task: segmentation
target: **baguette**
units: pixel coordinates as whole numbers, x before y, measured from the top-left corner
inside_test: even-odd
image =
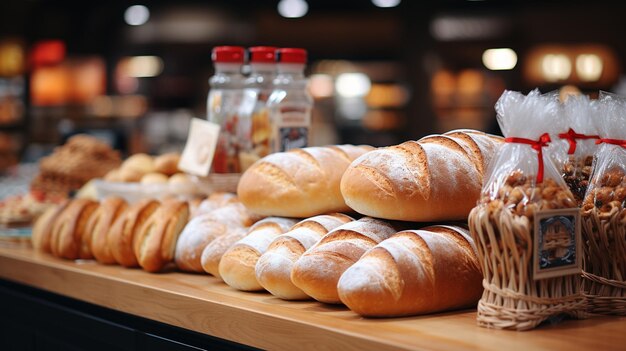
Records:
[[[36,250],[49,253],[51,252],[52,230],[54,223],[67,205],[69,201],[65,201],[58,205],[54,205],[50,207],[38,218],[33,227],[31,239],[32,245]]]
[[[337,288],[337,283],[342,273],[359,259],[367,250],[396,233],[397,229],[388,222],[368,217],[364,217],[360,220],[347,223],[336,228],[324,236],[321,240],[308,250],[295,262],[291,274],[291,279],[294,285],[300,289],[306,294],[321,302],[330,303],[340,303]]]
[[[364,215],[387,219],[422,222],[465,219],[478,200],[486,168],[496,150],[502,143],[502,138],[471,130],[458,130],[439,135],[431,135],[416,141],[409,141],[399,145],[377,149],[358,158],[347,169],[341,181],[341,191],[347,204],[356,211]]]
[[[133,240],[133,247],[135,256],[140,266],[145,270],[149,272],[158,272],[167,264],[173,261],[174,257],[177,240],[179,235],[187,223],[189,215],[189,207],[186,201],[182,201],[174,199],[169,199],[163,201],[159,207],[140,228]]]
[[[86,259],[92,258],[90,251],[83,250],[82,240],[86,232],[86,225],[90,217],[98,206],[97,202],[87,199],[74,199],[66,206],[55,221],[52,231],[51,246],[51,251],[54,256],[73,260],[81,258]]]
[[[260,256],[264,253],[271,242],[279,235],[289,230],[293,225],[297,223],[297,220],[288,218],[272,217],[274,218],[267,218],[251,228],[248,234],[230,247],[223,255],[219,263],[219,275],[227,284],[236,289],[246,291],[254,291],[263,290],[263,287],[258,283],[255,273],[255,266]]]
[[[370,250],[356,263],[345,271],[338,283],[338,290],[341,301],[355,312],[363,316],[376,317],[384,317],[422,314],[475,306],[482,294],[482,275],[473,241],[467,230],[459,227],[445,226],[437,226],[425,227],[421,230],[409,230],[400,232]]]
[[[294,217],[305,218],[329,212],[345,212],[350,210],[347,206],[341,194],[339,185],[342,175],[350,163],[357,157],[372,149],[368,146],[338,145],[339,146],[312,147],[271,154],[255,162],[242,176],[238,185],[237,191],[240,201],[253,212],[264,215],[271,216]]]
[[[111,227],[117,218],[118,218],[127,210],[128,206],[125,200],[117,196],[113,196],[104,199],[98,208],[91,217],[87,225],[87,233],[89,233],[84,243],[88,243],[95,258],[99,263],[106,264],[112,264],[116,263],[115,259],[108,244],[107,236]]]
[[[216,238],[209,243],[203,250],[201,256],[201,262],[202,268],[206,273],[210,274],[219,279],[223,280],[219,273],[219,264],[223,255],[229,248],[248,234],[250,228],[238,227],[233,228],[228,228],[227,233]],[[255,225],[259,225],[264,221],[259,221]]]
[[[161,203],[152,199],[144,199],[134,204],[122,215],[118,218],[110,229],[107,238],[107,242],[113,256],[118,264],[127,267],[137,267],[139,264],[135,255],[133,247],[134,238],[142,226],[157,209]]]
[[[272,242],[267,250],[259,259],[255,268],[256,277],[262,287],[277,297],[288,300],[300,300],[311,298],[291,282],[291,273],[294,263],[304,252],[315,244],[326,234],[337,227],[354,220],[345,214],[334,213],[334,214],[316,216],[302,221],[293,226],[290,231],[279,236]]]

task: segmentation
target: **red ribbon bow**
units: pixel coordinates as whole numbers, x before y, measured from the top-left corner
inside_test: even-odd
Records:
[[[600,138],[594,143],[599,144],[605,143],[610,144],[617,145],[623,147],[621,148],[626,148],[626,140],[622,139],[616,139]]]
[[[576,140],[579,139],[585,140],[590,139],[599,139],[599,136],[595,135],[592,135],[578,134],[571,128],[570,127],[567,133],[562,133],[558,134],[559,138],[563,139],[567,139],[569,144],[568,154],[574,154],[576,149],[577,144]]]
[[[512,143],[518,143],[530,145],[532,148],[538,152],[538,171],[536,181],[538,183],[542,183],[544,174],[544,165],[542,152],[542,148],[548,145],[549,142],[551,142],[551,139],[548,133],[545,133],[540,136],[539,140],[525,139],[527,138],[509,137],[505,138],[505,142]]]

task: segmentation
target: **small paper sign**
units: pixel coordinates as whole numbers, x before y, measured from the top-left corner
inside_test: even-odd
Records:
[[[576,274],[580,274],[582,269],[582,250],[580,220],[580,210],[577,208],[567,208],[569,209],[546,210],[536,212],[534,220],[534,234],[533,279],[535,280]]]
[[[187,173],[199,176],[206,176],[209,174],[217,143],[220,129],[219,125],[202,119],[194,118],[191,121],[187,141],[177,168]]]

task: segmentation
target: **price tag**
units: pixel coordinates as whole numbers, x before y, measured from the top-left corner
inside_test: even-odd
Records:
[[[534,219],[534,232],[533,279],[535,280],[576,274],[580,274],[582,269],[582,251],[580,215],[580,209],[576,208],[536,211]]]
[[[187,141],[177,168],[187,173],[199,176],[206,176],[209,174],[217,143],[220,129],[219,125],[202,119],[194,118],[191,121]]]

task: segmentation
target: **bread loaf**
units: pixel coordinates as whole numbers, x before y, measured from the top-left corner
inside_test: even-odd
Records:
[[[477,303],[482,293],[482,275],[474,244],[466,229],[452,226],[433,226],[417,230],[402,231],[382,242],[368,252],[342,275],[338,283],[340,300],[355,312],[363,316],[382,317],[422,314],[472,306]]]
[[[342,175],[352,160],[373,148],[366,146],[340,145],[324,147],[312,147],[271,154],[255,162],[242,176],[238,185],[237,191],[240,201],[253,212],[269,216],[297,217],[304,218],[330,212],[345,212],[350,210],[346,205],[340,191],[339,185]]]
[[[50,253],[51,251],[52,231],[54,224],[60,213],[62,213],[69,201],[64,201],[63,203],[49,207],[36,221],[33,227],[31,241],[34,248],[39,251]]]
[[[151,199],[144,199],[134,204],[115,221],[108,234],[107,237],[109,247],[117,263],[126,267],[135,267],[139,265],[133,249],[133,241],[136,234],[152,214],[156,211],[160,204],[158,201]]]
[[[465,220],[478,199],[487,165],[502,142],[502,138],[476,131],[466,130],[458,130],[439,135],[431,135],[416,141],[409,141],[399,145],[374,150],[356,159],[345,172],[341,182],[341,191],[347,204],[356,211],[364,215],[388,219],[411,221]]]
[[[217,209],[225,206],[231,203],[235,203],[239,201],[236,195],[232,193],[224,192],[214,192],[205,199],[200,202],[200,203],[192,214],[192,218],[193,217],[206,213],[208,213]]]
[[[108,243],[107,237],[110,229],[117,218],[118,218],[127,210],[128,206],[126,202],[121,198],[116,196],[112,196],[104,199],[91,217],[87,225],[87,233],[89,233],[83,243],[89,243],[93,255],[98,262],[104,264],[112,264],[116,263]]]
[[[229,285],[234,288],[239,290],[250,291],[262,290],[263,288],[257,281],[255,273],[255,266],[260,256],[264,253],[271,242],[279,235],[289,230],[293,225],[297,223],[297,220],[288,218],[272,217],[274,218],[267,218],[251,228],[248,234],[230,247],[223,255],[219,264],[219,273],[221,278]]]
[[[136,259],[140,266],[145,270],[149,272],[158,272],[168,263],[173,261],[174,257],[177,240],[179,235],[187,223],[189,215],[189,208],[187,202],[174,199],[169,199],[163,201],[159,207],[140,228],[133,241],[133,247]]]
[[[84,250],[82,243],[83,238],[86,232],[87,223],[90,217],[98,206],[97,202],[87,199],[74,199],[68,204],[58,216],[54,223],[52,231],[51,250],[52,254],[58,257],[69,259],[76,259],[80,258],[87,259],[92,258],[90,250]]]
[[[219,273],[219,264],[224,253],[233,245],[248,234],[250,228],[238,227],[228,228],[226,234],[218,237],[212,241],[202,250],[201,261],[202,268],[205,272],[210,274],[221,280],[222,279]],[[260,221],[255,224],[260,225],[262,221]]]
[[[337,213],[316,216],[302,221],[293,226],[290,231],[276,237],[267,250],[259,259],[255,267],[257,280],[263,288],[279,298],[290,300],[306,299],[310,297],[291,282],[291,273],[294,263],[304,252],[315,244],[330,231],[343,224],[353,221],[351,217]]]
[[[332,303],[341,303],[337,291],[337,283],[342,273],[353,264],[368,250],[397,232],[397,228],[388,222],[368,217],[365,217],[357,221],[350,222],[336,228],[323,237],[320,241],[308,250],[295,262],[291,274],[291,279],[294,285],[300,289],[306,294],[321,302]]]

